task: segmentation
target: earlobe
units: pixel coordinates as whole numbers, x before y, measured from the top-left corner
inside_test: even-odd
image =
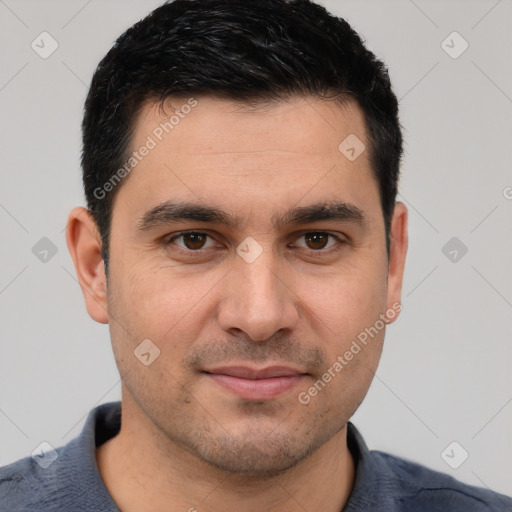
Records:
[[[401,296],[404,270],[408,245],[408,211],[405,205],[398,201],[395,206],[390,231],[390,252],[388,272],[387,307],[389,309],[397,310],[397,305],[401,303]],[[388,323],[392,323],[400,315],[396,314]]]
[[[94,320],[100,323],[108,323],[108,313],[106,289],[106,279],[103,260],[101,254],[101,238],[96,225],[89,210],[82,207],[77,207],[70,212],[66,230],[66,242],[75,267],[76,274],[81,287],[88,313]]]

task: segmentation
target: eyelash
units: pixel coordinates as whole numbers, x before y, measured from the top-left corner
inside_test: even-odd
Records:
[[[299,235],[298,239],[309,234],[320,234],[327,235],[335,239],[338,243],[338,247],[334,249],[332,248],[316,250],[312,249],[300,248],[314,254],[330,253],[340,249],[340,247],[349,243],[347,240],[341,238],[335,234],[327,231],[306,231]],[[192,231],[185,231],[175,234],[171,237],[164,240],[164,246],[176,245],[172,243],[177,239],[189,234],[193,234],[204,235],[213,239],[213,237],[207,233],[204,232],[191,230]],[[207,252],[208,248],[195,250],[182,248],[184,247],[176,246],[182,251],[191,254],[202,254]]]

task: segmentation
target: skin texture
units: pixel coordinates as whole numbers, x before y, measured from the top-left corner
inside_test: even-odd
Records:
[[[197,105],[141,160],[120,186],[113,207],[108,284],[100,252],[100,237],[88,211],[77,207],[69,215],[67,242],[91,318],[109,325],[114,354],[122,379],[122,425],[120,434],[97,449],[98,467],[107,488],[123,512],[146,510],[250,511],[341,510],[354,484],[354,464],[346,442],[346,424],[366,395],[381,356],[385,326],[339,371],[332,371],[334,363],[349,349],[354,339],[391,309],[394,313],[387,323],[397,319],[407,247],[407,208],[397,202],[391,228],[391,256],[387,259],[384,224],[377,182],[370,167],[367,150],[351,162],[337,148],[349,134],[355,134],[369,149],[362,110],[352,101],[343,106],[313,97],[296,98],[254,110],[245,105],[207,97],[197,97]],[[244,399],[214,381],[202,371],[226,364],[262,368],[276,364],[290,366],[304,374],[294,387],[269,400]],[[238,227],[193,221],[159,224],[143,231],[136,226],[147,211],[168,200],[213,205],[240,219]],[[365,223],[326,220],[305,224],[274,227],[271,221],[291,208],[340,201],[351,204],[365,213]],[[150,101],[138,115],[132,149],[139,148],[169,114]],[[161,354],[147,367],[133,353],[145,338],[157,346]],[[263,252],[250,264],[235,251],[247,237],[253,237]],[[305,405],[297,397],[307,391],[331,368],[331,379]],[[209,236],[197,239],[182,237],[169,242],[172,236],[191,229]],[[169,110],[180,108],[189,98],[173,98]],[[332,237],[308,238],[308,233],[331,233],[345,244]]]

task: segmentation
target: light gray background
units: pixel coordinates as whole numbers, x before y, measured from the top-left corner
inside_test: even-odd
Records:
[[[399,198],[407,204],[410,214],[410,245],[406,267],[401,318],[388,328],[382,362],[366,399],[353,419],[371,447],[412,459],[471,483],[512,495],[512,270],[512,151],[512,111],[511,32],[512,4],[509,0],[450,1],[442,0],[350,1],[335,0],[322,3],[354,26],[374,52],[386,62],[400,103],[406,150]],[[81,117],[84,99],[94,69],[120,33],[161,3],[156,1],[50,1],[0,0],[0,37],[3,61],[0,69],[1,147],[0,221],[2,234],[0,280],[1,335],[0,380],[0,466],[30,453],[43,439],[56,447],[77,436],[91,407],[120,398],[120,382],[110,346],[108,328],[89,319],[65,242],[64,229],[69,209],[83,203],[79,162]],[[30,46],[43,30],[49,32],[60,46],[48,59],[42,59]],[[469,48],[455,60],[444,51],[440,43],[455,30],[469,43]],[[458,469],[451,469],[440,455],[455,440],[470,454]],[[30,249],[45,235],[57,246],[58,254],[43,264]],[[467,254],[454,263],[443,254],[442,247],[455,235],[469,248]],[[460,40],[447,43],[459,49]]]

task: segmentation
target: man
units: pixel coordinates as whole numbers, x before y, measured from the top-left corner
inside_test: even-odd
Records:
[[[509,510],[511,498],[469,485],[404,459],[369,450],[350,419],[365,397],[379,362],[386,325],[398,318],[407,244],[407,208],[396,200],[402,143],[397,103],[384,65],[369,52],[349,25],[308,0],[178,0],[160,7],[121,36],[96,69],[84,110],[82,167],[88,209],[76,208],[69,215],[67,242],[91,318],[109,325],[114,353],[122,381],[122,403],[104,404],[92,410],[80,436],[58,450],[58,459],[46,466],[27,458],[0,469],[0,510],[75,511],[361,511]]]

